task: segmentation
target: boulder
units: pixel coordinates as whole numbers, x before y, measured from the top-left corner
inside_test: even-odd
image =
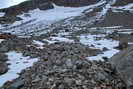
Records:
[[[127,89],[133,89],[133,46],[130,47],[120,52],[113,56],[110,60],[110,62],[114,68],[117,68],[115,69],[119,72],[117,73],[120,73],[120,75],[123,80],[126,84],[127,85]]]
[[[45,2],[47,3],[43,3],[39,4],[38,8],[41,10],[45,10],[54,8],[54,7],[51,2]]]
[[[24,81],[22,79],[19,79],[15,80],[15,82],[11,84],[11,86],[7,89],[19,89],[24,85]]]
[[[10,49],[11,48],[6,45],[0,45],[0,52],[4,53],[9,51]]]
[[[8,65],[5,63],[4,62],[0,62],[0,75],[6,73],[8,70]]]
[[[8,60],[8,58],[6,54],[2,53],[0,53],[0,62],[4,62]]]

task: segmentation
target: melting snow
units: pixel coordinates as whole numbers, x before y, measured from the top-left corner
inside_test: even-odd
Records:
[[[109,40],[104,38],[104,35],[93,35],[89,34],[87,35],[81,35],[80,38],[80,42],[83,44],[91,46],[93,45],[94,47],[91,48],[95,48],[103,50],[103,48],[107,48],[108,50],[103,52],[103,54],[100,54],[96,56],[86,57],[90,60],[103,60],[102,57],[105,57],[110,58],[111,57],[118,52],[120,51],[113,48],[119,45],[117,44],[120,42],[113,40]],[[95,40],[98,39],[100,40]],[[100,37],[102,38],[99,38]]]
[[[44,39],[44,41],[46,41],[50,44],[52,44],[56,42],[64,42],[73,43],[75,41],[67,38],[61,37],[50,37],[50,40]]]
[[[7,63],[11,64],[8,66],[9,68],[8,72],[0,76],[0,86],[2,86],[5,82],[10,81],[20,76],[17,74],[20,73],[22,70],[27,68],[28,67],[32,66],[34,62],[37,62],[38,58],[31,59],[29,56],[25,57],[21,54],[23,53],[18,53],[14,51],[10,52],[7,53],[9,61]]]
[[[71,40],[67,38],[61,37],[50,37],[51,39],[56,41],[65,42],[73,43],[74,41],[75,40]]]
[[[44,43],[40,41],[33,40],[33,44],[37,45],[38,47],[36,48],[43,49],[43,47]]]

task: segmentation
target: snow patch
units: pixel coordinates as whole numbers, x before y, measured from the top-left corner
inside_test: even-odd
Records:
[[[67,38],[61,37],[50,37],[49,39],[51,40],[43,39],[43,41],[46,41],[50,44],[52,44],[56,42],[62,42],[73,43],[75,41]]]
[[[133,3],[129,3],[131,4],[128,4],[124,6],[110,7],[114,10],[126,10],[133,11]]]
[[[8,72],[0,76],[0,86],[2,86],[5,82],[10,81],[20,76],[17,74],[20,73],[22,70],[27,68],[33,65],[34,62],[37,62],[38,58],[33,58],[32,60],[29,56],[25,57],[21,54],[23,53],[18,53],[14,51],[13,51],[6,53],[8,56],[9,61],[6,62],[10,64],[9,67],[8,65],[9,69]]]
[[[4,42],[4,39],[0,39],[0,44],[3,40]]]
[[[89,45],[92,49],[93,48],[104,50],[102,49],[107,48],[107,51],[104,51],[103,54],[100,54],[96,56],[86,57],[90,60],[103,60],[102,56],[103,57],[111,58],[109,57],[111,57],[118,52],[120,51],[113,48],[117,46],[118,46],[119,42],[114,40],[106,39],[103,37],[106,35],[93,35],[89,34],[87,35],[81,35],[80,38],[80,42],[85,45]]]
[[[37,45],[38,47],[36,48],[43,49],[43,47],[44,43],[40,41],[33,40],[33,44]]]
[[[5,13],[0,12],[0,17],[2,17],[6,14]]]
[[[74,41],[75,40],[71,40],[67,38],[61,37],[50,37],[51,39],[55,41],[66,42],[73,43]]]

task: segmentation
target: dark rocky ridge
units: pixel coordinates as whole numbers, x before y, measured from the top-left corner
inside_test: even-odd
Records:
[[[29,12],[27,11],[32,10],[38,8],[41,10],[44,10],[53,9],[54,7],[52,3],[55,3],[57,5],[62,6],[77,7],[84,6],[88,5],[93,4],[99,1],[100,0],[82,0],[84,1],[80,0],[56,0],[58,1],[54,0],[28,0],[30,1],[26,1],[14,6],[12,6],[8,8],[0,9],[0,12],[4,12],[5,13],[4,17],[0,17],[0,24],[11,23],[12,23],[18,20],[18,19],[20,20],[22,19],[16,16],[25,12]]]
[[[128,4],[133,3],[133,1],[131,0],[117,0],[115,4],[112,6],[123,6]]]
[[[111,10],[110,9],[106,15],[105,15],[104,19],[92,25],[95,27],[104,27],[119,26],[123,26],[125,28],[132,28],[133,26],[133,22],[132,24],[133,19],[133,15],[132,12],[128,11],[123,11],[125,10],[119,11],[118,9],[118,12],[114,12]]]
[[[26,1],[21,3],[18,5],[12,6],[8,8],[0,9],[0,12],[5,12],[6,13],[5,16],[15,16],[19,14],[22,14],[24,12],[29,12],[27,11],[32,10],[38,8],[42,10],[52,9],[53,7],[53,6],[49,0],[42,0],[44,1],[40,0],[29,0],[31,1]]]
[[[57,5],[62,6],[76,7],[87,6],[88,5],[97,3],[97,2],[101,0],[50,0]]]
[[[12,6],[8,8],[0,9],[0,12],[4,12],[6,13],[5,16],[15,16],[19,14],[22,14],[24,12],[29,12],[27,11],[32,10],[38,8],[41,10],[45,10],[54,8],[52,4],[53,3],[60,6],[63,6],[76,7],[84,6],[96,3],[100,0],[30,0],[28,1],[23,2],[18,5]]]
[[[26,1],[21,3],[18,5],[12,6],[8,8],[0,9],[0,12],[4,12],[5,13],[4,17],[0,17],[0,23],[2,24],[9,23],[13,23],[15,21],[20,20],[22,19],[16,16],[25,12],[29,12],[27,11],[32,10],[38,8],[41,10],[45,10],[54,8],[52,4],[49,0],[29,0],[31,1]]]

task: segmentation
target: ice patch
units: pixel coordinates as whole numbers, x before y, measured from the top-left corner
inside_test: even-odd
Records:
[[[9,61],[6,62],[10,64],[9,67],[8,65],[9,69],[8,72],[0,76],[0,86],[2,86],[5,82],[10,81],[20,76],[17,74],[20,73],[22,70],[27,68],[33,65],[34,62],[37,62],[38,58],[33,58],[32,60],[29,56],[25,57],[21,54],[23,53],[18,53],[14,51],[10,52],[7,53]]]

